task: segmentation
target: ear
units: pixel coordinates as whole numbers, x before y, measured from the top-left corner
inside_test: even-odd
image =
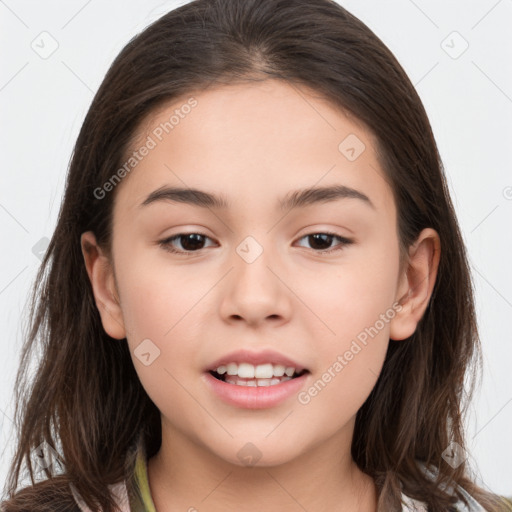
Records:
[[[81,234],[81,246],[86,268],[93,291],[96,304],[100,314],[103,327],[107,334],[113,338],[122,339],[126,337],[126,332],[115,281],[114,271],[110,259],[106,256],[98,245],[95,236],[92,231],[88,231]]]
[[[409,254],[402,273],[399,279],[399,285],[397,290],[396,301],[402,306],[390,323],[390,338],[394,340],[406,339],[413,334],[427,307],[430,300],[436,279],[440,258],[440,239],[438,233],[429,227],[421,232],[416,241],[409,249]]]

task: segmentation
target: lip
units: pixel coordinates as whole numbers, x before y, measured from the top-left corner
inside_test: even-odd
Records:
[[[292,396],[296,395],[304,385],[310,373],[307,372],[300,376],[272,386],[248,387],[227,383],[216,378],[207,371],[203,375],[204,380],[209,388],[215,395],[228,404],[241,408],[250,409],[262,409],[276,406],[284,402]]]
[[[307,368],[299,363],[273,350],[265,350],[257,352],[246,350],[238,350],[223,356],[215,361],[206,368],[205,369],[206,372],[212,371],[222,365],[226,365],[233,362],[238,364],[243,363],[249,363],[255,365],[270,363],[283,365],[286,367],[294,367],[297,373],[299,373]]]

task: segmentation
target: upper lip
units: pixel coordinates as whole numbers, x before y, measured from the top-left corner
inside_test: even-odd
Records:
[[[208,366],[207,371],[215,371],[219,366],[231,363],[249,363],[255,365],[268,363],[284,365],[286,367],[294,367],[297,373],[307,369],[304,366],[288,357],[273,350],[265,350],[257,352],[246,350],[236,350],[221,357]]]

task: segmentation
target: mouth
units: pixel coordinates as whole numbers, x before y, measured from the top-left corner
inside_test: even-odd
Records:
[[[208,388],[215,396],[231,406],[247,409],[262,409],[276,407],[290,399],[305,386],[311,372],[298,362],[284,355],[271,350],[256,353],[245,350],[241,350],[224,356],[204,369],[204,381]]]
[[[310,372],[306,369],[297,370],[295,367],[286,367],[283,365],[274,365],[270,363],[255,366],[249,363],[227,363],[207,372],[218,380],[235,386],[258,387],[271,387],[298,378]]]

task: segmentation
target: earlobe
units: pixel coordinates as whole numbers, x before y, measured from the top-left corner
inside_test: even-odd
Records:
[[[438,233],[429,227],[421,232],[416,241],[409,249],[409,258],[403,273],[400,277],[400,285],[398,286],[396,300],[402,306],[390,324],[390,338],[394,340],[400,340],[408,338],[414,333],[419,322],[423,316],[428,305],[435,285],[440,259],[440,241]]]
[[[122,339],[126,337],[126,332],[119,298],[115,283],[114,274],[111,262],[98,245],[94,234],[91,230],[81,235],[81,242],[82,252],[86,268],[94,295],[96,305],[100,314],[103,327],[109,336],[118,339]]]

